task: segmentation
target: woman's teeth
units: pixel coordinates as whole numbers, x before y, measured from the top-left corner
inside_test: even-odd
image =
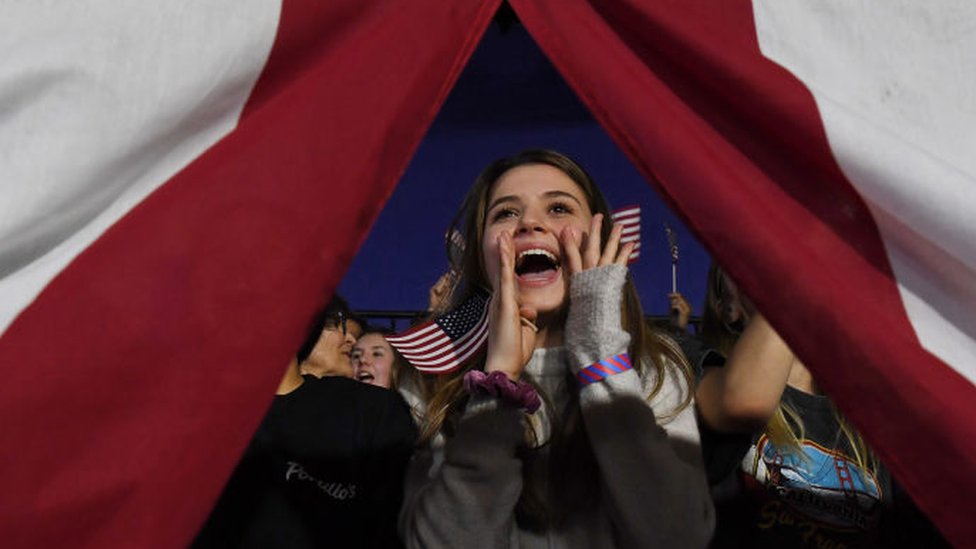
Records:
[[[554,263],[558,262],[558,259],[555,255],[548,251],[540,248],[535,248],[529,249],[523,251],[518,254],[517,261],[521,262],[526,256],[533,255],[541,255],[547,258]]]
[[[520,275],[528,273],[539,273],[551,270],[557,270],[559,267],[559,259],[552,253],[546,250],[539,248],[531,248],[523,251],[519,253],[516,259],[516,273]]]

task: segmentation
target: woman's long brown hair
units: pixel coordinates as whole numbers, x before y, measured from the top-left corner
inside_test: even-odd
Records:
[[[490,290],[483,259],[482,238],[485,229],[487,202],[494,183],[512,168],[527,165],[548,165],[559,169],[578,185],[587,199],[591,212],[604,214],[601,242],[606,242],[612,229],[612,222],[609,207],[593,180],[581,166],[561,153],[548,150],[529,150],[492,162],[478,176],[453,220],[448,231],[459,230],[465,243],[459,264],[451,264],[461,277],[447,302],[457,306],[479,289]],[[622,325],[632,338],[627,352],[633,358],[634,368],[643,376],[645,367],[654,369],[656,382],[648,398],[657,394],[664,382],[670,364],[676,365],[690,388],[692,378],[690,369],[680,350],[645,321],[634,284],[628,275],[622,299]],[[462,386],[462,378],[467,371],[484,368],[486,356],[482,351],[449,375],[423,375],[419,385],[427,405],[421,427],[421,441],[430,441],[439,433],[451,437],[468,397]],[[578,395],[573,394],[571,408],[566,417],[550,427],[553,460],[560,468],[596,466],[587,437],[580,424]],[[520,519],[532,523],[550,523],[566,513],[549,511],[546,501],[581,501],[577,498],[549,497],[524,490],[519,506]],[[682,402],[672,413],[676,414],[690,403],[692,396],[690,389]],[[526,448],[535,447],[534,432],[527,428]],[[531,451],[519,453],[524,459],[531,459]],[[557,489],[572,483],[557,483]],[[595,480],[597,475],[584,475]],[[527,477],[525,487],[531,487]]]

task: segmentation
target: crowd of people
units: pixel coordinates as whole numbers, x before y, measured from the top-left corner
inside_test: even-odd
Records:
[[[496,161],[485,168],[470,189],[449,232],[450,271],[430,291],[431,310],[447,311],[477,292],[490,292],[487,345],[456,368],[440,375],[417,372],[387,340],[388,332],[366,324],[338,296],[320,311],[286,370],[271,406],[194,543],[194,547],[549,547],[845,547],[938,546],[944,542],[766,319],[718,266],[711,267],[701,327],[693,333],[687,326],[692,308],[680,294],[671,294],[672,326],[649,325],[627,266],[633,243],[621,244],[621,234],[596,183],[578,163],[555,151],[529,150]]]

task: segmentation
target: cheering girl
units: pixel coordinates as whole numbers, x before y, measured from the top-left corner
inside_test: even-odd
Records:
[[[693,547],[706,545],[713,529],[713,513],[702,465],[687,364],[674,344],[646,326],[626,264],[634,244],[620,245],[621,228],[610,224],[608,206],[590,176],[571,159],[552,151],[528,151],[491,163],[476,180],[454,223],[463,222],[465,249],[453,303],[460,303],[478,289],[491,289],[487,349],[451,373],[424,379],[421,409],[422,447],[411,461],[400,528],[407,547]]]

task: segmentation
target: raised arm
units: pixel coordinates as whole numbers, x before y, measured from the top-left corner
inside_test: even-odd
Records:
[[[584,383],[579,392],[584,422],[600,469],[602,489],[618,539],[626,547],[702,547],[708,544],[714,525],[714,514],[702,464],[694,413],[688,406],[669,421],[659,421],[657,417],[672,413],[689,389],[678,377],[667,374],[661,391],[652,404],[646,400],[643,380],[631,369]],[[570,307],[565,337],[573,372],[577,373],[595,363],[626,352],[631,337],[621,326],[622,294],[627,275],[625,247],[619,255],[613,234],[601,257],[583,250],[579,271],[571,279]],[[635,362],[643,357],[629,357]]]
[[[400,528],[408,547],[438,548],[443,547],[510,547],[515,531],[515,507],[522,491],[522,461],[516,457],[516,449],[524,439],[523,412],[493,397],[477,394],[471,397],[454,434],[445,440],[439,435],[434,444],[415,453],[408,470],[404,507],[400,519]],[[534,320],[534,311],[519,310],[515,293],[514,254],[510,233],[505,233],[499,238],[500,277],[491,302],[489,338],[485,371],[503,371],[509,379],[517,380],[531,355],[536,333],[520,319]]]
[[[762,428],[776,410],[795,361],[793,353],[761,314],[756,314],[736,343],[724,367],[707,369],[696,391],[696,401],[701,420],[714,430],[726,433],[751,432]]]

